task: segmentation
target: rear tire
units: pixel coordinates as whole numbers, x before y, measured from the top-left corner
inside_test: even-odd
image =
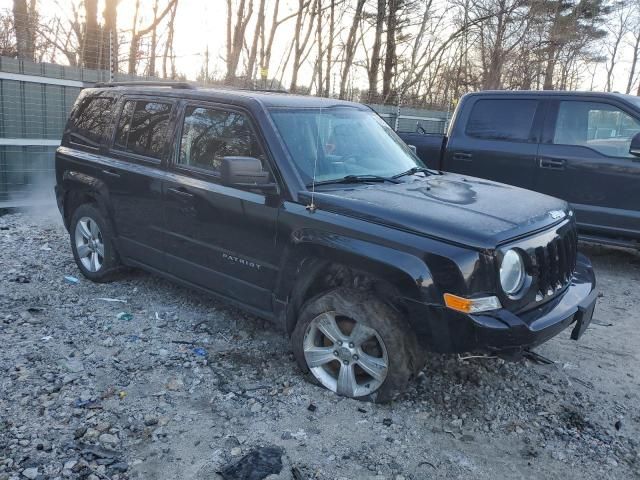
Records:
[[[303,305],[291,339],[293,352],[301,369],[311,377],[312,381],[340,395],[367,401],[382,403],[392,400],[406,389],[407,385],[421,367],[416,337],[402,314],[376,297],[373,293],[345,288],[337,288],[312,299]]]
[[[121,264],[112,240],[112,231],[109,223],[94,204],[82,204],[72,214],[69,230],[72,250],[77,266],[85,277],[95,282],[102,283],[112,281],[120,270]]]

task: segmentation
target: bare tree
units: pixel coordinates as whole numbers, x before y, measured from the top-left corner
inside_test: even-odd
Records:
[[[317,10],[318,2],[311,1],[310,11],[307,11],[305,0],[298,0],[298,9],[296,17],[296,24],[294,33],[293,50],[293,58],[292,75],[290,85],[290,91],[295,92],[298,87],[298,74],[303,61],[308,54],[307,47],[310,38],[314,28],[314,21],[316,16],[319,12]]]
[[[617,9],[614,21],[606,23],[606,27],[609,33],[608,37],[610,41],[606,46],[609,54],[606,69],[607,74],[606,89],[608,92],[612,91],[612,86],[613,72],[616,64],[620,46],[624,38],[629,31],[629,19],[630,12],[625,4],[620,4]]]
[[[14,29],[15,27],[17,57],[21,59],[33,60],[35,51],[35,24],[37,16],[36,9],[36,4],[35,0],[31,0],[28,5],[27,0],[14,0],[13,3]]]
[[[356,47],[357,33],[360,23],[365,2],[365,0],[357,0],[354,14],[343,52],[343,60],[342,73],[340,81],[339,98],[343,99],[346,95],[346,89],[349,71],[352,66]]]
[[[245,32],[253,13],[253,0],[239,0],[235,15],[235,23],[233,19],[234,13],[232,0],[227,0],[227,53],[226,60],[227,68],[226,77],[227,81],[233,81],[236,77],[236,73],[242,52],[245,40]]]
[[[135,73],[138,57],[138,51],[141,38],[153,31],[172,9],[177,0],[169,0],[165,7],[160,14],[156,15],[153,21],[147,26],[143,28],[138,28],[138,23],[140,7],[140,0],[136,0],[131,37],[131,41],[129,50],[128,73],[132,75]]]
[[[162,70],[163,78],[167,78],[168,75],[167,70],[167,64],[170,56],[171,58],[171,78],[175,78],[176,73],[175,70],[175,58],[173,54],[174,33],[175,25],[175,21],[177,10],[178,4],[178,0],[176,1],[173,6],[169,20],[168,29],[167,39],[165,45],[163,57]]]
[[[386,38],[386,49],[383,73],[383,85],[382,94],[386,101],[390,95],[391,91],[391,85],[395,68],[397,64],[396,43],[396,32],[398,21],[398,14],[402,4],[402,0],[388,0],[388,8],[386,20],[387,25]]]
[[[117,8],[118,0],[105,0],[103,14],[104,23],[102,31],[103,35],[103,50],[101,68],[107,68],[111,69],[113,66],[117,71],[117,61],[119,50],[119,46],[117,26]],[[114,65],[108,65],[112,58]]]

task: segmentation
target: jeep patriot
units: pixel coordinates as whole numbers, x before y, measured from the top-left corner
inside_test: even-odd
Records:
[[[56,156],[56,195],[79,270],[90,280],[103,283],[122,273],[122,266],[137,267],[215,296],[280,325],[290,337],[294,356],[309,379],[340,395],[372,401],[391,400],[424,366],[426,350],[447,353],[480,351],[514,359],[571,326],[571,337],[578,340],[591,320],[596,298],[594,273],[588,259],[578,253],[575,216],[565,201],[492,181],[428,169],[380,117],[364,105],[337,100],[266,92],[196,88],[188,84],[124,84],[107,84],[83,90],[73,108]]]

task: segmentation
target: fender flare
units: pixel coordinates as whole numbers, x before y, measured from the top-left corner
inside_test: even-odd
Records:
[[[63,173],[62,180],[62,187],[64,191],[64,198],[63,202],[64,208],[64,220],[66,225],[70,220],[71,214],[68,210],[69,202],[74,195],[89,197],[95,202],[101,212],[110,223],[113,232],[117,237],[117,232],[112,217],[111,204],[109,200],[109,191],[105,182],[93,176],[84,173],[71,170],[68,170]]]
[[[291,328],[291,322],[296,322],[291,318],[300,306],[299,302],[316,277],[328,264],[333,263],[344,265],[380,278],[397,288],[404,298],[411,299],[416,301],[437,302],[438,295],[431,272],[425,262],[420,258],[409,253],[363,240],[348,237],[329,232],[304,229],[296,232],[291,236],[291,240],[285,248],[281,261],[281,271],[275,291],[275,296],[287,304],[285,323],[287,329]]]

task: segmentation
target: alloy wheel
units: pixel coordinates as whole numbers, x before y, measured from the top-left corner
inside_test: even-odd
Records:
[[[387,351],[382,339],[376,330],[353,319],[333,312],[326,312],[319,315],[311,321],[305,334],[303,349],[307,365],[314,377],[329,390],[348,397],[362,397],[373,393],[382,385],[387,375],[389,365]]]
[[[104,261],[104,244],[102,234],[98,225],[91,217],[82,217],[77,223],[75,229],[75,243],[78,256],[85,269],[94,273],[100,270]]]

